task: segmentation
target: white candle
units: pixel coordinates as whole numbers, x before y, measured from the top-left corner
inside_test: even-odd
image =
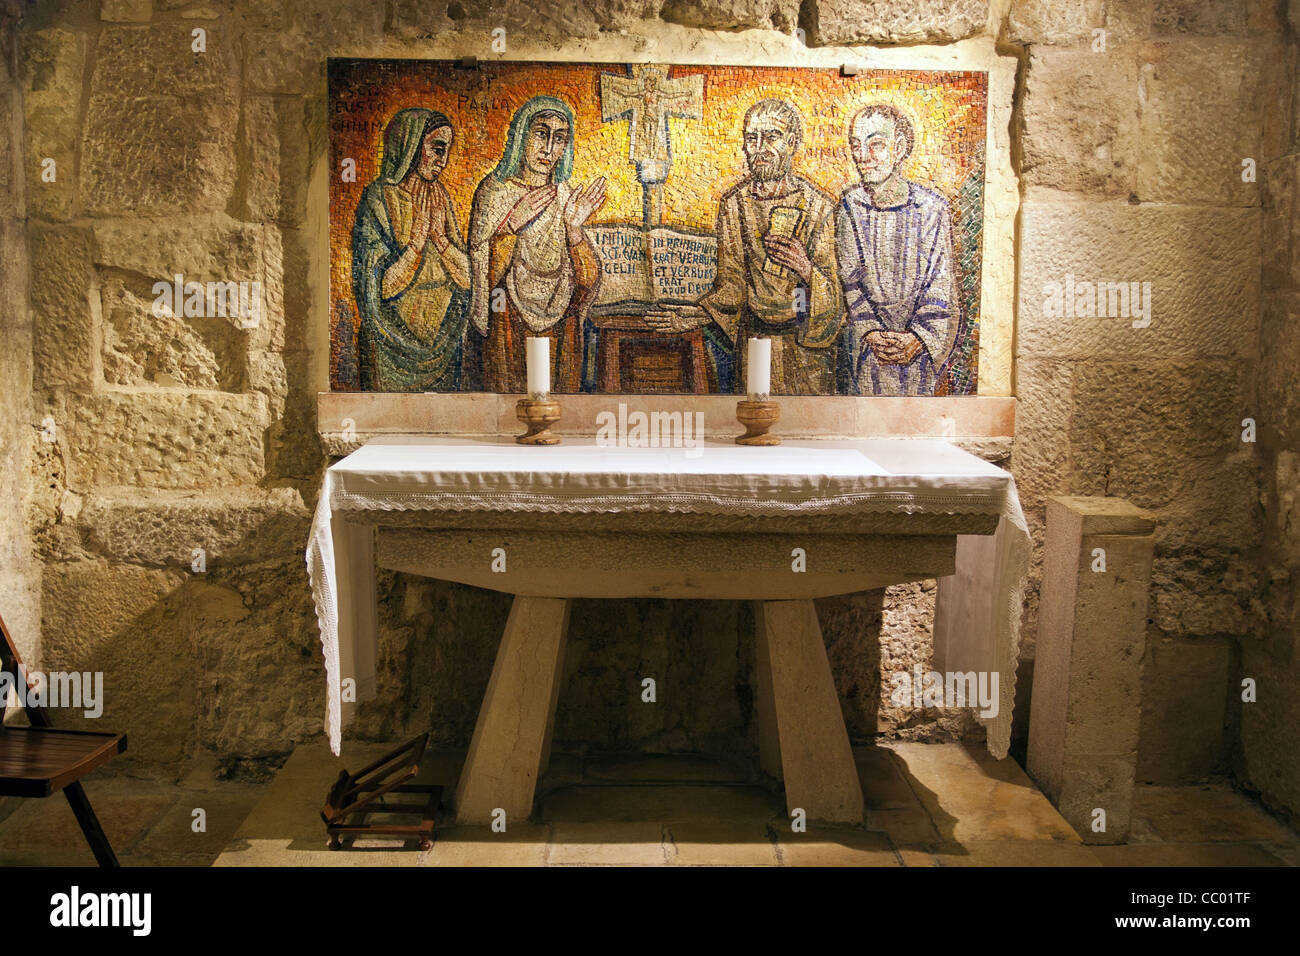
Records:
[[[527,377],[527,386],[530,399],[541,400],[549,396],[550,380],[549,338],[541,337],[528,337],[526,341]]]
[[[747,390],[751,400],[759,400],[760,396],[766,397],[770,394],[771,364],[771,338],[749,338],[747,350]]]

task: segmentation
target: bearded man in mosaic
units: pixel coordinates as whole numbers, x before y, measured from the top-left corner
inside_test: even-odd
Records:
[[[782,99],[763,99],[751,106],[744,117],[742,146],[750,175],[721,196],[716,223],[718,246],[717,272],[713,288],[694,306],[676,306],[649,313],[646,320],[660,331],[682,331],[711,323],[719,391],[744,391],[745,345],[750,337],[772,337],[772,389],[775,394],[830,394],[834,391],[835,345],[844,317],[842,294],[837,274],[833,220],[834,200],[810,181],[793,172],[793,159],[803,139],[803,120],[796,108]]]

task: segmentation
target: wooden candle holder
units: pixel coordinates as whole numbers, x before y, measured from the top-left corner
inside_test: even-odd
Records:
[[[760,401],[742,400],[737,403],[737,419],[746,429],[746,433],[735,438],[736,444],[758,446],[774,446],[781,444],[781,439],[768,433],[769,429],[779,420],[779,403],[774,401]]]
[[[527,398],[518,400],[516,407],[516,416],[523,423],[527,430],[525,434],[516,436],[516,443],[531,445],[552,445],[560,443],[560,437],[550,432],[550,427],[560,419],[560,404],[552,400],[536,400]]]

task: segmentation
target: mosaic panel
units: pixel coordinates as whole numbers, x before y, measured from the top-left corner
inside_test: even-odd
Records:
[[[525,338],[549,337],[553,392],[668,393],[745,392],[745,342],[758,335],[772,338],[772,389],[776,394],[974,395],[977,381],[987,90],[984,72],[865,71],[851,77],[834,70],[769,67],[373,60],[330,60],[331,387],[337,391],[525,391]]]

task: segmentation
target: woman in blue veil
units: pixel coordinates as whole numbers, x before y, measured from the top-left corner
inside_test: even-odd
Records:
[[[468,257],[454,204],[439,176],[446,167],[455,134],[450,119],[442,113],[419,107],[396,112],[386,127],[380,176],[366,188],[358,205],[352,240],[354,293],[359,314],[358,361],[362,391],[455,391],[461,387],[461,365],[470,294]]]

